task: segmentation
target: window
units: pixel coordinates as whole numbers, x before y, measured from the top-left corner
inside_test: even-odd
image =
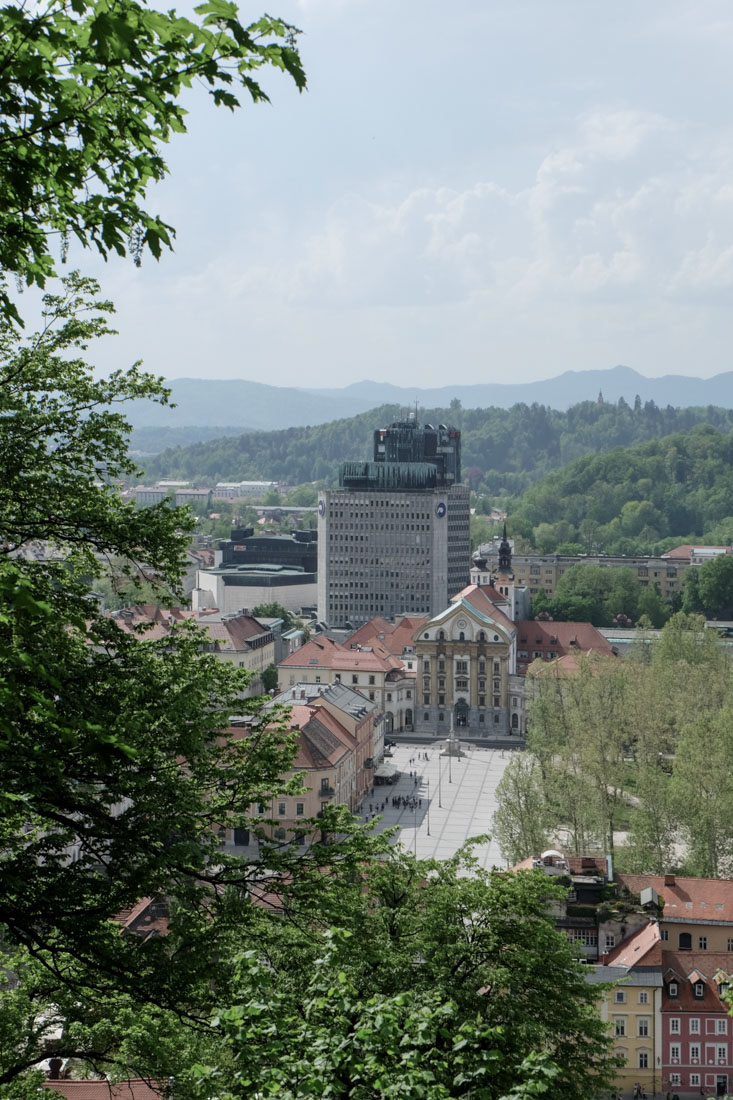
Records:
[[[639,991],[638,1000],[639,1004],[649,1004],[648,991],[644,990]]]
[[[258,813],[263,814],[266,812],[266,808],[264,804],[260,802],[259,804],[258,802]]]
[[[678,997],[678,982],[670,982],[668,988],[668,993],[670,997]]]
[[[625,1017],[614,1017],[615,1037],[624,1037],[626,1034],[626,1021]]]
[[[304,816],[304,802],[296,802],[296,816]]]
[[[671,1043],[670,1046],[670,1059],[679,1061],[680,1057],[680,1043]]]
[[[356,674],[352,674],[351,680],[352,684],[357,684],[358,682],[358,675]]]
[[[375,683],[375,678],[374,674],[369,676],[369,681],[368,681],[370,685],[374,685]]]
[[[321,792],[326,794],[329,790],[330,786],[330,780],[327,778],[321,778]]]
[[[718,1045],[716,1049],[717,1049],[717,1057],[719,1062],[722,1061],[724,1062],[727,1061],[727,1045]]]
[[[680,1034],[680,1018],[670,1018],[670,1034]]]
[[[456,660],[456,675],[467,675],[468,671],[468,661],[464,660]]]
[[[392,701],[392,694],[393,693],[389,692],[387,694],[387,701],[390,702]]]
[[[638,1037],[648,1037],[649,1033],[649,1019],[645,1017],[639,1017],[637,1021],[638,1025]]]
[[[689,1048],[690,1056],[690,1060],[699,1060],[700,1056],[700,1044],[696,1043],[692,1043]]]
[[[702,999],[704,996],[704,982],[696,982],[693,989],[694,995],[696,999]]]
[[[670,1073],[670,1085],[680,1085],[680,1075],[678,1072]]]
[[[626,1003],[626,992],[623,990],[614,990],[614,1003]]]
[[[648,1052],[644,1051],[639,1051],[638,1056],[638,1068],[643,1069],[648,1069]]]
[[[300,846],[305,845],[306,835],[303,830],[299,830],[295,832],[295,843]]]
[[[278,814],[283,817],[286,813],[286,802],[278,802]]]
[[[667,929],[661,929],[661,939],[664,941],[668,941],[669,937],[669,933]]]
[[[596,929],[570,929],[568,932],[569,939],[573,942],[579,942],[586,946],[597,946],[597,933]],[[624,998],[625,1001],[625,993]]]
[[[707,950],[707,936],[698,936],[698,950]]]
[[[700,1086],[700,1073],[690,1073],[690,1086]]]
[[[321,682],[321,678],[320,675],[316,675],[314,678],[316,683],[320,683]]]
[[[249,829],[240,826],[233,829],[233,844],[243,846],[249,845],[250,834]]]
[[[700,1034],[700,1018],[689,1018],[689,1030],[690,1034]]]
[[[727,1034],[727,1018],[716,1019],[716,1034]]]

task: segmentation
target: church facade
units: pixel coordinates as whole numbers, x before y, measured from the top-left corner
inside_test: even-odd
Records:
[[[495,588],[472,584],[456,595],[447,608],[421,625],[413,635],[417,670],[415,718],[415,733],[445,738],[452,724],[457,732],[481,738],[493,738],[513,735],[522,736],[524,732],[524,693],[522,679],[516,675],[516,654],[517,628],[508,615],[508,601]]]

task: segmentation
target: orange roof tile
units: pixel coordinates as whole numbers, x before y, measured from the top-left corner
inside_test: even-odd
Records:
[[[670,920],[693,923],[699,920],[733,923],[733,880],[642,874],[619,873],[616,877],[631,893],[637,895],[646,887],[652,886],[664,901],[662,923]],[[665,877],[674,877],[674,885],[665,886]]]
[[[402,662],[391,654],[381,643],[376,643],[368,648],[351,648],[344,646],[326,637],[310,640],[280,663],[280,667],[291,668],[328,668],[345,671],[379,671],[383,672],[402,667]]]
[[[43,1081],[42,1087],[59,1093],[69,1100],[160,1100],[161,1091],[151,1086],[148,1081],[141,1079],[134,1079],[113,1084],[106,1080],[87,1080],[60,1079]]]
[[[461,600],[476,608],[479,612],[489,617],[499,625],[508,630],[510,634],[515,633],[515,625],[512,621],[489,597],[481,586],[471,584],[452,597],[451,602],[456,603]],[[499,596],[499,599],[505,602],[503,597]]]
[[[400,657],[406,645],[411,647],[414,631],[429,620],[427,616],[404,616],[393,624],[379,616],[370,620],[346,639],[346,647],[357,645],[380,645],[394,656]]]
[[[662,962],[661,936],[658,924],[653,921],[638,930],[626,940],[609,953],[607,965],[623,966],[629,968],[636,965],[653,966],[661,966]]]

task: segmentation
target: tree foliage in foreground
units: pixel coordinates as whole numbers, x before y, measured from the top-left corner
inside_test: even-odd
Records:
[[[160,148],[176,132],[185,132],[185,111],[180,101],[183,91],[195,84],[206,86],[215,104],[236,109],[242,92],[256,102],[268,99],[257,78],[265,65],[283,70],[301,90],[305,84],[293,27],[268,15],[246,26],[239,20],[237,6],[227,0],[208,0],[196,9],[198,20],[185,18],[172,11],[157,11],[133,0],[53,0],[41,5],[13,3],[0,8],[0,103],[0,269],[42,287],[54,271],[51,239],[60,239],[62,256],[71,236],[104,255],[132,253],[137,262],[146,248],[156,257],[170,244],[175,230],[143,206],[149,185],[164,178],[167,170]],[[0,308],[6,315],[21,320],[5,289],[1,289]]]
[[[376,1097],[474,1098],[478,1100],[533,1096],[585,1098],[610,1083],[613,1067],[608,1034],[597,1008],[598,987],[586,983],[582,966],[572,960],[569,940],[554,929],[547,898],[563,891],[535,872],[488,875],[465,851],[449,861],[420,861],[394,848],[382,860],[369,862],[355,880],[330,879],[319,907],[290,908],[265,957],[254,949],[241,955],[234,982],[234,1000],[219,1014],[218,1034],[229,1055],[222,1072],[215,1063],[197,1070],[199,1097],[245,1098],[255,1095],[295,1098],[318,1096],[359,1100]],[[337,926],[317,926],[338,913]]]
[[[247,866],[219,851],[218,826],[248,820],[251,803],[272,798],[292,760],[291,742],[277,730],[277,713],[246,740],[226,734],[230,710],[258,712],[258,701],[240,699],[249,675],[202,652],[202,634],[188,625],[163,642],[125,634],[97,611],[88,587],[112,554],[135,578],[151,562],[163,582],[175,588],[179,578],[188,512],[165,506],[139,510],[125,503],[111,482],[134,468],[126,456],[127,427],[116,404],[132,396],[165,396],[157,380],[136,369],[99,381],[81,357],[88,341],[106,331],[108,304],[95,302],[96,285],[72,275],[62,296],[47,296],[43,331],[21,339],[9,320],[0,320],[0,453],[3,469],[0,503],[0,847],[0,942],[12,956],[6,969],[24,976],[41,966],[52,1003],[68,1002],[103,1017],[121,996],[143,1004],[170,1007],[191,1020],[211,1010],[211,985],[224,961],[224,945],[233,925],[246,927],[252,890],[266,871],[283,867],[277,851]],[[165,941],[122,936],[110,919],[148,894],[172,898],[171,934]],[[2,1055],[0,1082],[12,1080],[26,1067],[12,1043]],[[79,1049],[77,1036],[70,1030],[56,1042],[60,1052]]]
[[[536,661],[527,675],[534,692],[528,719],[528,756],[511,762],[498,788],[499,808],[494,821],[504,856],[513,863],[558,840],[575,854],[615,851],[617,864],[631,870],[660,873],[675,866],[691,874],[720,878],[733,873],[733,784],[731,777],[733,694],[733,670],[715,632],[703,629],[703,619],[678,613],[664,626],[659,639],[643,638],[627,659],[580,657],[578,675],[558,676],[551,667]],[[619,833],[627,834],[620,849],[615,842]]]

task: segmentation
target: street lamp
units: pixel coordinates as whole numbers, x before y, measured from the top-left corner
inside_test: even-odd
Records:
[[[440,752],[438,755],[438,767],[439,771],[438,776],[438,790],[439,808],[442,808],[441,793],[441,784],[442,762]]]
[[[429,815],[430,811],[430,782],[428,777],[427,782],[427,835],[430,836],[430,819]]]

